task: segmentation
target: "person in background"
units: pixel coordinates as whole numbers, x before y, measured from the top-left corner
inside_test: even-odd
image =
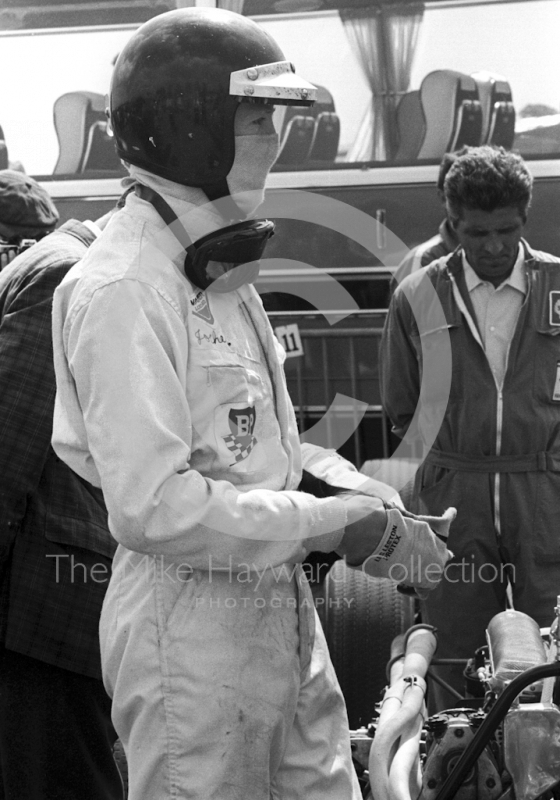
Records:
[[[424,551],[428,562],[445,563],[449,553],[425,521],[409,518],[359,489],[368,481],[334,452],[300,443],[283,370],[283,356],[253,283],[272,223],[253,218],[263,199],[265,180],[279,150],[272,117],[275,103],[310,105],[316,89],[297,74],[274,40],[252,20],[221,9],[183,8],[157,16],[136,31],[120,53],[112,77],[109,112],[117,150],[137,184],[95,248],[67,275],[54,296],[53,325],[57,393],[53,435],[54,450],[85,480],[104,490],[111,532],[119,542],[100,626],[104,682],[113,699],[113,720],[128,757],[130,800],[179,797],[264,800],[304,797],[308,800],[357,800],[361,795],[351,756],[347,714],[301,564],[310,550],[337,551],[358,568],[369,558],[385,574],[403,546]],[[319,498],[298,490],[303,469],[348,491],[341,496]]]
[[[59,218],[58,212],[48,193],[32,178],[21,172],[11,169],[0,170],[0,270],[4,268],[18,253],[54,230]]]
[[[425,242],[411,248],[399,265],[392,278],[392,293],[406,276],[428,265],[432,262],[451,253],[459,244],[449,220],[446,216],[439,226],[438,233]],[[458,156],[465,153],[469,148],[465,147],[458,151],[445,153],[441,162],[438,174],[437,187],[437,194],[442,205],[445,210],[444,182],[446,175]]]
[[[54,290],[73,264],[79,260],[96,239],[107,217],[93,223],[70,220],[50,235],[59,214],[47,194],[33,179],[18,173],[0,172],[0,231],[12,241],[14,233],[42,239],[14,259],[0,274],[0,796],[6,800],[72,800],[87,796],[88,800],[123,800],[123,786],[112,753],[116,736],[110,719],[110,701],[102,684],[98,633],[99,617],[116,544],[107,529],[107,515],[100,491],[75,474],[51,449],[55,380],[52,359],[51,309]]]
[[[424,400],[419,403],[422,364],[448,332],[451,349],[450,388],[443,404],[443,420],[432,447],[415,477],[413,511],[436,514],[450,504],[458,509],[448,542],[456,557],[446,567],[443,580],[423,603],[422,619],[438,629],[438,658],[470,658],[485,642],[485,628],[492,617],[507,608],[509,583],[514,606],[544,626],[551,624],[560,584],[560,538],[557,524],[560,488],[560,259],[532,249],[522,237],[531,198],[532,178],[523,160],[512,152],[486,146],[474,148],[455,160],[447,175],[444,188],[448,219],[459,244],[458,250],[403,279],[392,298],[381,342],[382,402],[399,438],[410,429],[417,407],[424,420],[435,410],[433,386],[424,387]],[[456,691],[463,692],[461,668],[441,668],[441,677],[447,679]],[[434,309],[434,290],[445,318],[445,328],[422,315],[421,308]],[[446,708],[457,700],[438,686],[433,687],[437,708]]]

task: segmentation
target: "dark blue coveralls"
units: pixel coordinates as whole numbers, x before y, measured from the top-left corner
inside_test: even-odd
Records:
[[[391,302],[381,344],[382,399],[395,433],[401,437],[407,432],[418,402],[421,381],[422,347],[429,347],[438,330],[426,330],[421,337],[406,292],[422,293],[422,281],[430,280],[443,307],[450,339],[452,359],[451,390],[441,426],[429,454],[415,476],[413,511],[440,515],[449,506],[457,507],[457,517],[451,528],[448,546],[455,554],[442,581],[423,605],[422,620],[438,627],[438,658],[469,658],[485,641],[485,630],[491,617],[505,609],[507,581],[511,582],[514,607],[533,617],[541,627],[551,625],[560,588],[560,259],[532,250],[523,242],[528,289],[508,352],[507,367],[502,389],[498,388],[477,332],[475,316],[465,283],[460,250],[407,277],[397,290]],[[462,668],[441,668],[441,677],[463,692]],[[447,691],[444,695],[435,688],[440,706],[457,705]]]

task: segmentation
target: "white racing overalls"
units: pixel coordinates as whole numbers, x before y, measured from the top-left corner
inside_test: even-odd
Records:
[[[197,799],[237,800],[356,800],[360,795],[351,759],[345,707],[300,563],[311,550],[332,551],[340,541],[346,521],[345,502],[336,498],[318,499],[297,491],[303,462],[341,472],[339,457],[305,445],[302,452],[275,339],[256,291],[251,285],[227,294],[204,294],[189,285],[182,271],[184,253],[152,207],[132,194],[85,259],[60,286],[55,298],[53,332],[58,386],[53,443],[58,454],[81,476],[104,490],[111,530],[119,545],[101,619],[101,641],[104,681],[113,699],[113,721],[125,747],[130,769],[130,800]],[[154,178],[151,186],[162,193],[180,216],[201,204],[197,192]]]

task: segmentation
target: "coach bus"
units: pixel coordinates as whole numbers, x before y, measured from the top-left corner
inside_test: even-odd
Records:
[[[266,253],[277,269],[263,267],[259,285],[272,322],[288,353],[286,372],[303,431],[315,425],[321,437],[357,462],[388,455],[394,446],[380,406],[376,347],[389,297],[389,278],[408,248],[434,235],[443,215],[434,186],[442,153],[465,144],[495,143],[522,153],[535,177],[534,201],[525,234],[532,245],[560,256],[560,51],[557,40],[560,27],[560,0],[155,0],[69,0],[60,3],[4,0],[0,12],[0,162],[34,175],[51,193],[63,219],[96,219],[116,202],[125,171],[115,154],[105,115],[106,99],[114,59],[137,26],[157,14],[187,5],[218,6],[252,17],[272,34],[299,72],[319,88],[313,109],[278,108],[281,151],[268,183],[267,211],[276,216],[277,231]],[[337,397],[337,414],[324,415]]]

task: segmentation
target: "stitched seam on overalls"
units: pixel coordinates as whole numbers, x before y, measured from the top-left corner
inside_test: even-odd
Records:
[[[158,642],[158,649],[160,673],[160,682],[163,700],[165,723],[165,744],[167,756],[169,788],[169,798],[180,798],[179,789],[178,746],[179,738],[178,733],[172,730],[177,727],[174,721],[172,691],[168,665],[164,646],[162,642],[165,632],[163,623],[165,618],[161,584],[157,582],[157,565],[153,572],[153,576],[155,587],[155,607]]]

